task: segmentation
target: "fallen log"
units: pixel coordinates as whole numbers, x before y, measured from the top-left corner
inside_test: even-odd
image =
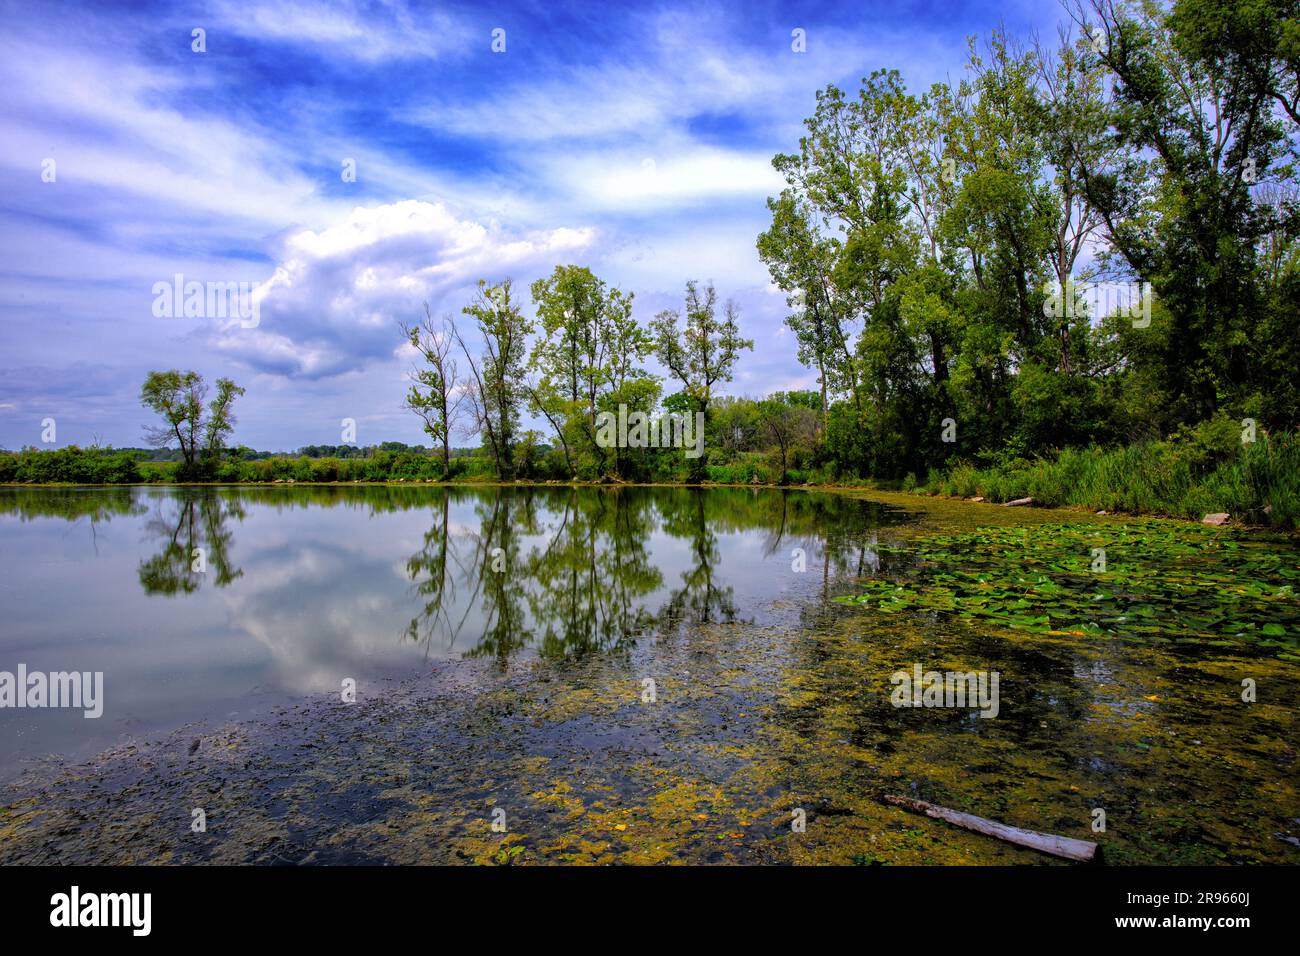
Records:
[[[1094,862],[1099,846],[1094,842],[1081,840],[1033,831],[1010,826],[922,801],[893,795],[884,795],[885,802],[934,818],[943,820],[959,827],[1048,854],[1082,862]]]
[[[1031,497],[1026,497],[1005,502],[1003,506],[1007,507],[1028,506],[1036,504],[1036,500]]]

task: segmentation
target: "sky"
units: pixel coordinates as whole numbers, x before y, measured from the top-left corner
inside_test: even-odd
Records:
[[[397,328],[424,313],[459,315],[479,279],[513,279],[531,316],[527,286],[561,264],[580,264],[635,297],[634,313],[643,323],[665,308],[681,308],[686,280],[709,282],[740,306],[742,333],[755,341],[726,392],[753,396],[814,385],[783,322],[790,309],[756,253],[755,238],[769,224],[765,201],[783,187],[771,157],[797,149],[802,123],[827,83],[851,91],[876,68],[895,68],[915,91],[962,74],[968,37],[1002,26],[1015,35],[1052,37],[1062,14],[1053,0],[993,2],[711,3],[428,3],[406,2],[15,3],[0,4],[0,447],[87,445],[141,446],[150,415],[138,400],[148,370],[178,368],[234,379],[248,391],[237,403],[234,442],[269,451],[340,442],[342,419],[356,421],[356,443],[428,443],[415,417],[400,407],[414,359]],[[258,308],[253,316],[189,315],[159,305],[181,275],[183,283],[246,283]]]

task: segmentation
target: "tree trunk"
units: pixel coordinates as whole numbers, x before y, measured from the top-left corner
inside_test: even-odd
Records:
[[[1023,829],[1010,826],[922,801],[898,796],[886,795],[884,799],[891,804],[938,819],[942,819],[959,827],[1052,855],[1082,862],[1094,862],[1098,848],[1097,843]]]

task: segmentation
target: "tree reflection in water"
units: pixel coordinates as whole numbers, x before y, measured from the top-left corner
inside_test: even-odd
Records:
[[[147,535],[162,540],[164,547],[156,554],[140,562],[137,574],[142,587],[147,594],[168,596],[193,593],[207,580],[219,588],[228,586],[244,572],[231,564],[230,555],[233,533],[228,524],[229,519],[243,520],[246,512],[238,496],[224,496],[213,490],[180,488],[175,495],[159,496],[155,503],[155,510],[145,525]]]
[[[638,636],[652,630],[665,637],[685,626],[740,621],[734,586],[719,579],[724,550],[718,535],[763,529],[763,556],[790,564],[794,548],[803,548],[811,572],[818,561],[824,597],[839,574],[870,572],[876,559],[866,532],[880,520],[879,509],[860,500],[785,490],[670,488],[537,488],[473,489],[442,489],[422,549],[407,560],[407,570],[423,605],[405,632],[411,640],[452,648],[463,635],[477,640],[468,655],[505,660],[524,647],[534,647],[544,658],[559,659],[626,649]],[[651,545],[655,536],[688,544],[686,567],[666,575],[663,549]],[[450,503],[473,497],[477,529],[452,530]],[[467,626],[481,630],[478,635],[466,635]]]
[[[802,549],[806,572],[819,578],[817,592],[827,598],[837,577],[870,574],[880,565],[874,550],[875,530],[889,516],[879,505],[842,495],[785,489],[527,486],[280,485],[213,488],[116,488],[71,494],[65,489],[7,489],[0,496],[0,514],[98,522],[120,515],[148,515],[143,528],[158,550],[138,563],[138,581],[148,596],[185,596],[207,585],[226,589],[245,574],[233,560],[235,529],[253,509],[291,510],[339,507],[368,510],[373,517],[401,512],[428,522],[419,550],[401,559],[416,604],[403,638],[441,655],[460,647],[463,654],[505,661],[526,647],[552,660],[626,649],[643,633],[665,638],[691,626],[752,620],[757,601],[738,608],[736,585],[761,572],[778,592],[790,583],[796,549]],[[323,532],[333,550],[383,550],[390,526],[376,526],[372,537],[358,543],[337,532]],[[208,569],[193,571],[198,548]],[[243,558],[257,567],[256,550]],[[335,584],[346,594],[348,581]]]

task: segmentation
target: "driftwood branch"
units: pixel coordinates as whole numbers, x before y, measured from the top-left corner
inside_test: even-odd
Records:
[[[938,819],[942,819],[956,826],[1051,855],[1083,862],[1094,862],[1099,846],[1094,842],[1081,840],[1017,828],[922,801],[893,795],[884,795],[885,802]]]

